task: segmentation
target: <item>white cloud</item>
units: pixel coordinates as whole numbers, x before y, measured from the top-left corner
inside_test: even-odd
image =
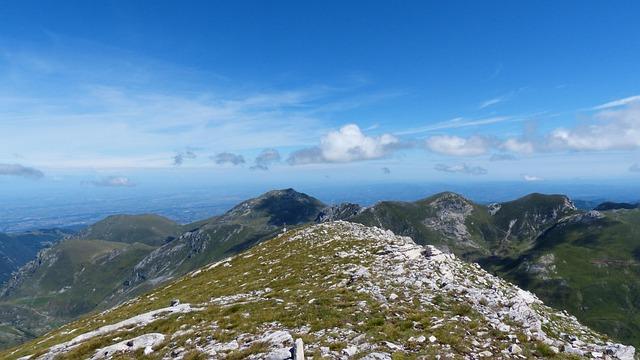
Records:
[[[603,111],[595,115],[596,121],[573,128],[559,128],[551,132],[548,138],[548,146],[550,150],[560,150],[565,149],[579,151],[616,150],[628,150],[640,148],[640,104],[632,106],[628,106],[622,109],[616,110],[609,110]]]
[[[430,150],[437,153],[455,156],[476,156],[485,154],[489,151],[491,143],[486,138],[478,136],[474,136],[466,138],[455,136],[440,135],[436,136],[432,136],[426,140],[426,147]]]
[[[525,141],[512,138],[508,139],[502,143],[501,148],[509,152],[513,152],[523,154],[529,154],[533,153],[535,149],[533,143],[529,141]]]
[[[495,105],[504,101],[505,99],[504,95],[499,97],[493,98],[482,102],[479,106],[480,109],[484,109],[491,106]]]
[[[445,164],[438,164],[433,168],[438,171],[452,173],[460,173],[472,175],[484,175],[488,173],[487,169],[479,166],[470,166],[466,164],[447,165]]]
[[[300,164],[325,162],[332,163],[341,163],[377,159],[387,156],[396,148],[402,146],[399,139],[392,135],[386,134],[374,137],[365,135],[357,125],[353,124],[348,124],[336,131],[332,131],[322,137],[320,141],[320,145],[316,147],[303,149],[295,152],[290,155],[288,161],[291,164]]]
[[[524,180],[528,182],[543,181],[544,179],[540,177],[532,175],[524,174],[522,176],[523,180]]]
[[[418,128],[404,130],[393,133],[396,135],[410,135],[432,131],[438,130],[462,128],[494,124],[510,121],[517,121],[513,117],[505,116],[497,116],[483,119],[467,119],[460,117],[430,125]]]
[[[136,185],[128,177],[122,176],[109,176],[98,180],[89,182],[93,185],[100,187],[132,187]]]
[[[640,95],[635,95],[637,96],[633,96],[621,99],[616,100],[609,102],[593,107],[592,110],[600,110],[627,105],[636,102],[640,102]]]

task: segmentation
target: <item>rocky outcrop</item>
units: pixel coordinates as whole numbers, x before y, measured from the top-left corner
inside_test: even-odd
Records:
[[[468,244],[473,244],[470,233],[465,222],[467,217],[473,212],[474,208],[472,203],[460,195],[453,193],[444,193],[428,203],[435,209],[435,214],[431,217],[425,218],[424,223],[427,227],[440,232],[446,236]]]
[[[318,216],[316,217],[315,221],[320,223],[325,222],[341,220],[347,220],[357,215],[362,212],[364,208],[357,204],[349,203],[340,204],[328,207],[322,210]]]

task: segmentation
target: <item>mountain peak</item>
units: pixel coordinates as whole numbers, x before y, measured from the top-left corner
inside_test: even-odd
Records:
[[[471,201],[467,199],[462,195],[454,192],[446,191],[445,192],[441,192],[428,197],[418,201],[421,202],[435,203],[438,202],[458,202],[471,203]]]
[[[431,358],[438,354],[444,357],[494,358],[505,357],[545,358],[559,351],[586,357],[607,353],[612,359],[633,359],[635,348],[613,343],[578,323],[574,317],[547,307],[534,295],[488,273],[476,265],[463,262],[430,246],[420,247],[409,238],[394,235],[391,231],[345,222],[328,222],[291,231],[264,242],[242,254],[204,267],[142,297],[137,298],[109,311],[66,325],[49,335],[46,342],[34,341],[13,351],[12,357],[42,354],[35,359],[48,359],[58,356],[73,358],[100,358],[138,351],[156,357],[290,359],[292,348],[308,357],[382,359],[405,356]]]
[[[222,217],[227,220],[236,221],[240,219],[244,219],[265,216],[269,218],[268,223],[275,226],[281,226],[287,224],[298,224],[306,222],[313,221],[320,212],[325,206],[321,201],[306,194],[298,192],[291,188],[288,189],[274,190],[267,192],[257,197],[243,202],[233,208]]]

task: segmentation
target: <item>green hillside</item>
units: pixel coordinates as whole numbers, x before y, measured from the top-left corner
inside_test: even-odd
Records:
[[[636,345],[640,344],[640,210],[605,211],[599,216],[579,216],[558,224],[536,239],[536,246],[525,252],[519,257],[508,262],[497,270],[502,275],[533,291],[550,304],[566,309],[587,324],[614,337]]]
[[[181,226],[175,222],[167,218],[161,216],[149,214],[142,215],[116,215],[110,216],[92,225],[82,232],[79,236],[85,239],[95,239],[118,242],[131,243],[136,242],[154,246],[159,246],[173,239],[179,235],[181,231]]]
[[[224,214],[207,220],[184,226],[187,231],[176,240],[166,244],[156,250],[134,267],[132,276],[122,290],[127,294],[135,294],[152,288],[158,284],[176,276],[179,276],[213,261],[235,254],[279,233],[286,226],[293,226],[312,222],[326,205],[316,199],[290,189],[271,191],[239,204]]]
[[[33,259],[40,250],[56,243],[66,236],[70,236],[73,232],[59,229],[49,229],[45,230],[38,230],[9,234],[0,233],[0,284],[8,280],[13,272],[17,270],[29,261]]]

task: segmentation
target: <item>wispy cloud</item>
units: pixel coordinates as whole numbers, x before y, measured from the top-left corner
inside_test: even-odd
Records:
[[[634,163],[629,167],[629,171],[632,172],[640,172],[640,163]]]
[[[473,136],[468,138],[464,138],[456,136],[438,135],[440,136],[432,136],[426,140],[426,146],[429,150],[440,154],[456,156],[477,156],[487,153],[491,145],[491,141],[485,137],[477,136]]]
[[[640,103],[626,102],[626,105],[618,109],[609,109],[601,111],[595,115],[593,120],[572,128],[557,128],[550,133],[547,138],[546,148],[551,151],[556,150],[591,151],[620,150],[631,150],[640,148]]]
[[[418,128],[410,129],[394,132],[394,135],[402,136],[403,135],[413,135],[438,130],[455,129],[478,126],[494,124],[510,121],[518,121],[523,119],[509,116],[497,116],[495,117],[476,119],[466,119],[461,117],[442,122],[437,123]]]
[[[311,85],[287,89],[267,90],[247,87],[243,84],[231,84],[226,80],[204,74],[148,59],[121,55],[113,50],[100,48],[92,53],[101,55],[81,59],[73,57],[73,50],[61,55],[38,53],[42,50],[15,53],[2,63],[6,66],[0,77],[10,74],[20,81],[20,86],[34,91],[21,91],[17,98],[10,87],[0,90],[0,134],[16,134],[3,140],[3,146],[11,152],[19,152],[37,166],[64,167],[71,163],[76,166],[93,168],[107,162],[116,166],[163,167],[174,165],[205,166],[206,159],[192,159],[188,152],[171,154],[171,149],[194,146],[212,154],[229,148],[240,153],[251,152],[261,148],[310,146],[332,126],[325,121],[334,114],[398,96],[390,92],[374,93],[358,85]],[[38,86],[42,73],[50,74],[60,80],[48,87]],[[23,130],[26,125],[32,130],[27,135]]]
[[[629,97],[615,100],[596,106],[591,109],[594,110],[602,110],[621,106],[630,104],[636,102],[640,102],[640,95],[636,95]]]
[[[98,180],[92,181],[89,183],[95,186],[102,187],[132,187],[137,185],[131,181],[128,177],[122,176],[109,176]]]
[[[437,164],[434,169],[441,172],[454,173],[459,173],[471,175],[484,175],[488,173],[487,169],[479,166],[470,166],[466,164],[446,165],[448,164]]]
[[[480,103],[479,108],[480,109],[484,109],[491,106],[498,104],[506,100],[506,96],[501,96],[486,100]]]
[[[0,164],[0,176],[13,176],[26,178],[37,179],[44,177],[44,173],[37,169],[31,167],[27,167],[19,164]]]

